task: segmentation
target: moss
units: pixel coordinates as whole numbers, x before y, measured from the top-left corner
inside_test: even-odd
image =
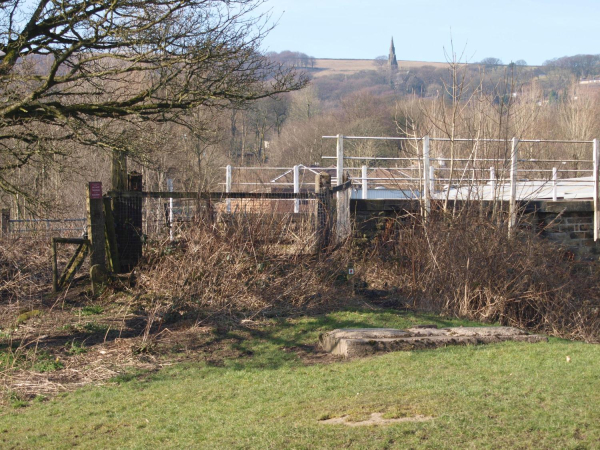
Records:
[[[36,309],[32,310],[23,312],[20,313],[17,319],[17,325],[22,324],[32,318],[37,317],[42,315],[42,311]]]

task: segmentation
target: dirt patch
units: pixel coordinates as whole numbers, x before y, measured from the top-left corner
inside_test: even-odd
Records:
[[[388,419],[384,418],[382,413],[372,413],[369,419],[362,421],[355,422],[349,420],[349,416],[345,415],[338,418],[333,418],[319,421],[321,423],[331,425],[343,425],[351,427],[370,426],[389,425],[407,422],[425,422],[433,419],[433,417],[420,415],[410,417],[392,418]]]

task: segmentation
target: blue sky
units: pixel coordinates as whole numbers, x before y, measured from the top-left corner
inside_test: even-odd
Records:
[[[488,57],[500,58],[505,63],[522,59],[533,65],[538,65],[551,58],[579,54],[600,54],[600,0],[411,0],[268,0],[261,11],[270,10],[273,18],[278,24],[265,40],[263,48],[270,51],[297,50],[318,58],[346,58],[371,59],[388,52],[390,37],[394,35],[398,60],[445,61],[444,49],[449,50],[453,39],[455,50],[460,53],[464,50],[469,63]]]

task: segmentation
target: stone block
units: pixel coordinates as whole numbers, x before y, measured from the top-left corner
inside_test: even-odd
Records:
[[[554,232],[552,233],[547,233],[546,236],[548,240],[555,241],[565,241],[569,238],[568,237],[567,233]]]
[[[546,337],[538,335],[534,335],[513,327],[458,327],[441,329],[426,327],[414,327],[406,330],[388,329],[339,329],[320,335],[320,343],[324,350],[331,353],[348,357],[365,356],[381,352],[427,349],[451,345],[471,345],[495,343],[507,341],[536,342],[548,341]]]

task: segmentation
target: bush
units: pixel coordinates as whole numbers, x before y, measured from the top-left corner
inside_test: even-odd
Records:
[[[598,342],[600,338],[600,293],[597,281],[600,272],[598,264],[572,261],[564,257],[565,250],[523,229],[515,237],[509,238],[505,227],[476,212],[463,211],[454,217],[441,214],[426,224],[401,225],[396,228],[396,235],[376,243],[367,265],[371,273],[377,272],[399,287],[402,293],[418,308],[435,310],[470,319],[526,328],[560,336]]]
[[[340,248],[326,255],[315,255],[313,251],[314,235],[309,223],[295,223],[289,215],[241,215],[216,225],[204,221],[184,230],[176,243],[166,242],[151,249],[140,267],[139,286],[140,292],[158,298],[166,310],[183,312],[199,307],[223,310],[251,310],[256,311],[274,307],[287,309],[310,307],[342,298],[350,292],[348,283],[339,283],[339,276],[346,270],[349,254],[345,248]]]

